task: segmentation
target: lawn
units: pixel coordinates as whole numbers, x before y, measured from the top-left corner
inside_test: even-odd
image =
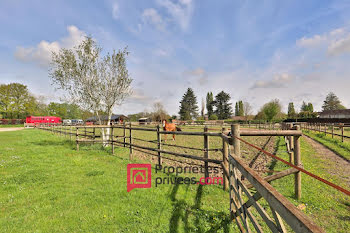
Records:
[[[24,127],[24,125],[22,124],[16,124],[12,125],[0,125],[0,128],[4,128],[19,127]]]
[[[302,174],[302,197],[300,201],[294,200],[294,176],[292,175],[272,182],[272,185],[292,202],[296,205],[304,204],[306,208],[304,211],[307,215],[311,217],[316,224],[320,226],[328,232],[350,232],[350,198],[344,194],[327,185],[304,174]],[[350,189],[348,184],[334,175],[329,174],[329,170],[337,170],[336,162],[332,161],[318,159],[314,157],[315,151],[305,140],[301,139],[301,148],[302,162],[305,169],[319,176],[345,188]],[[278,147],[277,155],[288,161],[288,154],[287,154],[283,138],[280,138],[277,143]],[[270,167],[277,170],[280,169],[286,169],[288,166],[280,162],[273,162]]]
[[[324,133],[320,133],[308,130],[303,130],[304,134],[310,137],[319,142],[339,155],[346,159],[350,161],[350,144],[349,140],[344,139],[343,143],[340,138],[336,136],[333,139],[331,135],[325,135]]]
[[[100,146],[81,146],[80,151],[75,151],[75,145],[64,138],[55,136],[50,133],[33,129],[27,129],[22,131],[0,132],[0,232],[189,232],[203,232],[208,231],[217,232],[235,232],[238,228],[228,220],[229,204],[228,193],[217,186],[177,185],[161,185],[156,188],[152,182],[152,189],[135,189],[128,193],[126,189],[126,167],[129,162],[127,149],[117,148],[114,157],[107,151],[101,150]],[[136,163],[148,161],[131,161]]]
[[[136,189],[126,193],[126,166],[129,162],[129,148],[117,148],[114,156],[107,150],[102,149],[99,145],[81,145],[79,153],[75,149],[75,144],[69,141],[69,137],[59,137],[48,132],[30,129],[20,131],[0,133],[0,183],[4,185],[0,186],[0,232],[35,232],[88,232],[229,232],[238,232],[236,225],[229,220],[229,204],[228,193],[217,186],[177,185],[160,185],[157,189],[152,178],[152,189]],[[299,202],[294,199],[294,179],[292,175],[272,182],[272,185],[297,206],[301,204],[306,206],[305,213],[328,232],[347,232],[350,228],[350,217],[349,213],[350,199],[343,194],[305,175],[302,175],[302,198]],[[339,179],[329,174],[327,169],[336,169],[336,165],[329,161],[316,160],[313,154],[313,148],[302,139],[301,146],[303,164],[306,169],[345,188],[349,188]],[[284,159],[288,158],[282,138],[273,138],[261,137],[257,139],[251,136],[250,141],[263,145],[270,151],[275,149],[270,143],[277,144],[277,154]],[[189,139],[184,136],[178,136],[175,144],[188,145],[199,148],[203,146],[203,138],[194,136]],[[156,138],[154,132],[135,131],[134,137],[152,140]],[[242,156],[249,162],[255,152],[250,148],[246,148],[242,145]],[[283,163],[272,161],[269,165],[272,170],[282,170],[287,168]],[[210,137],[210,148],[220,148],[222,142],[218,138]],[[150,156],[143,156],[144,161],[136,160],[131,163],[148,163]],[[221,155],[218,151],[210,155],[216,158]],[[153,176],[165,177],[165,174],[155,174],[153,169]],[[265,200],[259,201],[264,207],[268,207]],[[175,148],[186,153],[191,152],[185,149]],[[116,131],[120,135],[122,131]],[[184,127],[185,131],[190,130]]]

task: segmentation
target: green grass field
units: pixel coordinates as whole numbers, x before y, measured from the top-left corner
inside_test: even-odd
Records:
[[[0,132],[0,232],[208,232],[235,232],[236,226],[228,221],[229,207],[228,193],[216,186],[180,185],[163,185],[155,188],[153,183],[151,189],[136,189],[126,193],[126,164],[131,163],[128,159],[128,150],[118,148],[114,157],[107,151],[101,150],[100,146],[82,146],[79,152],[75,151],[75,145],[65,139],[43,131],[31,129],[13,132]]]
[[[115,156],[111,155],[109,147],[106,151],[99,145],[81,145],[79,153],[75,149],[75,143],[68,141],[69,137],[59,137],[48,132],[32,129],[0,133],[0,217],[0,232],[157,232],[238,232],[237,226],[229,220],[229,204],[228,193],[217,186],[177,185],[161,185],[156,188],[152,178],[152,189],[136,189],[126,193],[126,164],[131,163],[148,163],[150,156],[144,156],[144,160],[129,161],[129,152],[127,148],[116,147]],[[343,194],[305,175],[302,175],[302,199],[298,201],[294,199],[294,179],[292,175],[272,182],[273,186],[296,205],[305,204],[306,208],[304,212],[328,232],[347,232],[350,228],[350,216],[349,211],[350,199]],[[303,140],[301,144],[303,165],[308,170],[339,185],[349,189],[340,179],[329,174],[329,169],[338,169],[331,161],[315,160],[313,148]],[[190,139],[178,136],[176,143],[201,147],[203,142],[197,136]],[[277,154],[286,160],[288,156],[282,138],[272,142],[278,145]],[[272,170],[282,170],[288,168],[281,163],[273,161],[269,165]],[[155,132],[139,132],[136,136],[152,140]],[[242,154],[248,162],[254,153],[244,154],[248,148],[242,147]],[[212,138],[211,148],[220,147],[220,140]],[[251,138],[253,142],[266,143],[266,138],[261,141]],[[260,200],[261,206],[268,207],[266,201]],[[165,177],[162,173],[155,176]]]
[[[339,137],[332,138],[332,136],[330,135],[325,135],[324,133],[320,133],[308,130],[303,130],[304,134],[312,138],[320,143],[324,145],[344,158],[350,160],[350,142],[347,138],[343,143]]]
[[[5,128],[18,127],[24,127],[24,125],[22,124],[17,124],[13,125],[0,125],[0,128]]]
[[[294,200],[294,176],[292,175],[283,178],[272,182],[273,186],[293,203],[296,205],[304,204],[307,208],[303,211],[314,220],[313,221],[328,232],[349,232],[350,228],[350,198],[344,194],[327,185],[304,174],[302,174],[302,197],[300,201]],[[329,171],[336,170],[338,165],[333,161],[314,158],[315,151],[303,138],[301,141],[301,158],[305,169],[325,179],[343,187],[349,190],[350,188],[348,184],[334,175],[329,174]],[[282,138],[277,142],[278,148],[278,155],[282,158],[288,161],[289,156],[287,155],[283,138]],[[275,169],[286,169],[289,167],[281,162],[275,162],[270,166]]]

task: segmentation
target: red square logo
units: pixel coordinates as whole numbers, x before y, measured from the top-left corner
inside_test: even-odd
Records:
[[[138,188],[151,188],[151,164],[128,164],[127,167],[127,192],[129,192],[133,189]]]

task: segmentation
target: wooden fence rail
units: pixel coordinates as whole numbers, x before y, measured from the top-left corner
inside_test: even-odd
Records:
[[[350,139],[350,136],[346,135],[344,135],[344,131],[347,127],[348,128],[350,129],[350,125],[349,124],[339,123],[330,123],[332,124],[326,123],[302,123],[300,124],[302,128],[302,129],[307,130],[313,131],[330,135],[331,135],[333,139],[336,136],[340,137],[342,142],[344,142],[344,139]],[[335,133],[334,131],[337,127],[340,132],[340,134]]]
[[[208,132],[208,128],[204,127],[203,132],[167,132],[160,130],[159,125],[153,128],[145,127],[135,127],[130,124],[107,126],[82,126],[66,127],[59,125],[43,125],[38,128],[46,130],[58,135],[68,135],[73,141],[75,136],[76,147],[78,151],[80,143],[99,143],[111,145],[113,154],[115,145],[129,148],[130,159],[133,158],[133,150],[141,151],[151,155],[157,157],[157,163],[161,165],[163,163],[163,159],[176,160],[165,155],[172,155],[179,158],[185,158],[200,162],[195,164],[204,167],[205,173],[205,177],[209,177],[209,167],[219,166],[222,170],[223,174],[223,187],[225,190],[229,189],[230,197],[231,219],[235,219],[242,232],[250,232],[250,226],[253,225],[257,232],[262,232],[262,228],[248,207],[254,206],[257,212],[261,218],[273,232],[285,232],[282,219],[296,232],[322,232],[322,230],[316,226],[300,211],[291,203],[274,189],[268,182],[284,177],[291,174],[295,175],[295,192],[296,198],[300,198],[301,194],[301,179],[300,172],[294,168],[291,168],[263,178],[259,177],[255,172],[240,160],[240,141],[236,139],[245,136],[285,136],[288,152],[295,154],[289,158],[293,158],[295,166],[301,166],[300,143],[299,139],[302,134],[299,127],[285,127],[281,130],[249,130],[241,129],[239,124],[232,125],[229,132],[226,128],[222,128],[221,132]],[[203,137],[203,148],[198,148],[186,146],[169,144],[162,141],[162,136],[167,134]],[[155,140],[142,139],[134,136],[133,131],[140,131],[153,132],[157,135]],[[257,201],[262,198],[265,198],[272,210],[273,218],[267,216],[266,212]],[[222,140],[222,148],[210,148],[210,137],[220,137]],[[164,149],[164,146],[180,148],[197,152],[197,154],[180,153]],[[109,127],[110,133],[105,141],[100,135],[96,135],[96,129],[104,129]],[[212,151],[222,152],[222,159],[211,158],[210,153]],[[154,147],[137,144],[138,140],[145,143],[151,143]],[[243,204],[243,195],[247,196],[249,200]],[[116,129],[122,129],[122,135],[117,135]],[[254,188],[257,192],[253,195],[249,189]],[[186,163],[186,161],[176,161]]]

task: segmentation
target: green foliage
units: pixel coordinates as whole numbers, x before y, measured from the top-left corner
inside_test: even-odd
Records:
[[[208,92],[206,98],[206,102],[207,114],[209,118],[214,112],[214,99],[213,94],[212,92]]]
[[[209,120],[218,120],[218,116],[216,114],[212,114],[209,118]]]
[[[322,105],[323,110],[334,110],[345,109],[345,108],[341,103],[341,102],[337,96],[332,92],[330,92],[326,97],[326,99],[324,101],[323,107]]]
[[[195,122],[195,123],[203,125],[205,122],[205,120],[198,120],[198,117],[196,121]]]
[[[230,95],[229,94],[224,92],[225,91],[221,91],[220,93],[215,96],[215,100],[214,104],[216,108],[215,113],[217,115],[218,119],[225,119],[230,118],[232,114],[232,110],[231,103],[229,103],[230,99]]]
[[[310,101],[308,104],[308,111],[310,112],[314,112],[314,108],[312,103]]]
[[[63,103],[50,102],[47,107],[47,114],[50,115],[61,117],[63,119],[86,119],[86,112],[79,107],[79,106],[75,104]],[[88,117],[89,117],[93,114],[91,113],[90,113]]]
[[[197,117],[198,113],[198,108],[196,96],[191,88],[188,88],[186,92],[183,96],[181,101],[180,102],[180,109],[179,113],[181,121],[182,120],[192,120],[192,119]]]
[[[263,112],[263,116],[266,117],[266,120],[271,121],[275,119],[281,118],[282,112],[281,113],[281,108],[282,108],[280,103],[278,99],[275,99],[269,102],[264,105],[261,111]]]
[[[240,100],[238,103],[238,116],[244,116],[244,106],[243,101]]]
[[[241,101],[236,102],[235,107],[235,116],[244,116],[245,114],[244,108],[244,104],[243,101],[239,100]]]
[[[304,112],[300,112],[298,115],[299,118],[304,118],[302,119],[311,118],[315,118],[317,117],[317,113],[316,112],[302,111]]]
[[[0,112],[4,118],[11,119],[24,119],[27,115],[31,115],[36,109],[36,101],[35,97],[31,95],[26,85],[18,83],[12,83],[8,84],[0,84]]]
[[[294,104],[292,101],[290,104],[289,102],[288,109],[288,118],[295,118],[296,116],[295,107],[294,109]]]

